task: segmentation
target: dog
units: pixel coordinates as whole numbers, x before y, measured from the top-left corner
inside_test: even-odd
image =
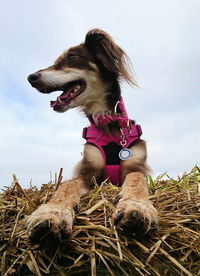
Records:
[[[108,177],[114,185],[122,186],[116,202],[116,207],[113,215],[116,227],[129,234],[146,234],[158,221],[158,212],[148,198],[149,192],[145,177],[148,173],[146,144],[141,138],[141,127],[128,118],[121,94],[120,81],[124,80],[133,85],[137,85],[129,66],[129,59],[125,52],[117,45],[109,34],[99,29],[93,29],[86,34],[84,43],[69,49],[59,56],[52,66],[38,71],[28,76],[28,82],[41,93],[50,93],[61,90],[61,94],[55,101],[51,101],[51,107],[58,112],[64,112],[72,108],[78,107],[87,117],[91,123],[90,127],[84,129],[83,136],[86,140],[83,153],[83,158],[76,167],[73,178],[61,184],[51,199],[47,203],[42,205],[31,214],[27,221],[31,243],[46,243],[53,240],[62,241],[63,237],[70,236],[72,231],[75,214],[75,209],[79,204],[81,197],[89,191],[93,184],[92,179],[96,178],[98,183]]]

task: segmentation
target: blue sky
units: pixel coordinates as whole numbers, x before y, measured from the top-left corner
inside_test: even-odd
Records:
[[[90,1],[42,0],[28,1],[22,0],[14,1],[1,1],[0,31],[1,37],[0,51],[1,55],[0,78],[0,108],[1,112],[0,121],[1,128],[0,135],[0,186],[9,185],[12,179],[12,173],[16,174],[20,182],[24,187],[28,186],[31,179],[33,186],[48,182],[52,173],[59,172],[60,167],[64,167],[64,178],[71,177],[75,164],[80,160],[84,142],[81,137],[82,128],[88,124],[87,120],[76,110],[71,110],[63,114],[58,114],[52,111],[49,106],[49,101],[55,98],[55,94],[43,95],[39,93],[30,86],[26,79],[29,74],[37,70],[49,66],[66,49],[83,41],[87,31],[95,27],[102,28],[111,34],[115,40],[127,53],[131,58],[136,74],[140,89],[134,89],[123,83],[123,96],[130,116],[143,126],[143,137],[147,142],[149,155],[148,162],[156,175],[166,171],[171,175],[175,176],[189,170],[199,161],[200,151],[200,131],[199,127],[200,109],[200,96],[199,92],[200,80],[199,74],[200,68],[200,42],[199,35],[200,16],[200,2],[196,0],[174,0],[162,1],[158,0]]]

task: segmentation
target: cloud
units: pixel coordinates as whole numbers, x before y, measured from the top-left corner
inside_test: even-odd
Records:
[[[144,125],[148,144],[149,158],[149,162],[155,174],[166,171],[173,176],[174,176],[188,170],[192,167],[199,162],[200,145],[199,143],[200,131],[197,127],[197,117],[196,119],[197,110],[194,109],[186,113],[183,111],[173,111],[167,114],[161,114],[153,120],[154,124],[149,122],[148,118]]]
[[[85,33],[93,27],[99,27],[107,30],[131,57],[141,89],[135,90],[123,83],[123,94],[129,115],[143,126],[144,133],[143,137],[148,143],[150,165],[156,174],[165,171],[175,175],[189,169],[198,162],[200,152],[198,122],[200,116],[199,105],[200,100],[199,89],[199,61],[198,57],[200,40],[197,36],[197,28],[200,22],[198,11],[200,7],[200,2],[193,0],[161,1],[157,0],[145,1],[92,1],[76,1],[72,3],[62,0],[56,2],[51,0],[29,2],[22,0],[15,2],[9,0],[2,3],[0,20],[1,28],[1,59],[2,65],[0,69],[0,108],[1,112],[0,121],[1,126],[0,143],[1,158],[0,163],[0,185],[6,185],[10,183],[12,173],[16,173],[23,185],[27,185],[31,178],[36,185],[48,181],[50,171],[58,171],[60,167],[64,167],[65,177],[71,177],[74,165],[81,157],[82,146],[84,142],[81,137],[82,128],[89,123],[75,110],[69,111],[65,114],[57,114],[49,108],[49,102],[56,95],[43,95],[38,93],[30,86],[26,80],[27,75],[41,68],[49,66],[62,51],[83,41]]]
[[[1,174],[1,185],[8,185],[10,181],[12,173],[16,173],[18,178],[21,180],[23,185],[27,185],[31,178],[35,186],[46,182],[49,180],[49,172],[58,172],[61,167],[64,167],[64,176],[67,177],[72,176],[73,168],[78,160],[81,158],[82,144],[85,142],[81,138],[80,132],[74,126],[74,122],[81,127],[80,119],[75,118],[73,123],[69,115],[68,119],[57,117],[57,122],[50,113],[48,117],[45,112],[32,108],[31,110],[21,104],[14,104],[11,110],[6,110],[6,105],[2,112],[3,115],[0,119],[1,129],[2,127],[0,150],[2,158],[0,162]],[[22,119],[21,116],[22,112],[27,118]],[[71,112],[71,116],[74,117],[74,112]],[[51,123],[48,122],[52,117]],[[27,113],[31,111],[31,115]]]

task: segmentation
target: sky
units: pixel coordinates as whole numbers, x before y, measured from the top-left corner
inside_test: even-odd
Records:
[[[55,98],[56,93],[48,95],[41,94],[31,87],[27,80],[29,74],[51,65],[54,61],[63,51],[84,41],[85,34],[92,28],[100,28],[108,32],[130,57],[135,71],[140,89],[134,89],[122,82],[123,97],[130,117],[143,127],[143,139],[147,142],[148,150],[148,163],[152,169],[153,176],[166,172],[170,175],[175,177],[189,170],[199,162],[200,156],[200,130],[199,126],[200,110],[200,95],[199,91],[200,81],[200,39],[199,35],[200,17],[200,0],[122,0],[103,1],[91,0],[76,0],[72,1],[60,0],[36,0],[32,1],[22,0],[0,0],[1,5],[0,16],[0,57],[1,62],[0,75],[0,187],[10,186],[13,172],[23,187],[28,187],[30,183],[37,186],[54,179],[55,172],[59,173],[59,169],[63,168],[64,179],[72,177],[74,167],[81,158],[84,141],[81,137],[82,128],[88,125],[87,119],[75,109],[59,114],[53,111],[49,106],[49,101]]]

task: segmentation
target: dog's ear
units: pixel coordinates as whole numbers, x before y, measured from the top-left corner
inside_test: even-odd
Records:
[[[116,75],[117,77],[122,78],[131,84],[136,85],[136,83],[133,76],[129,66],[130,62],[127,56],[123,50],[115,43],[110,35],[102,30],[98,29],[94,29],[89,31],[86,35],[85,42],[85,47],[91,51],[94,55],[97,60],[108,70]]]

